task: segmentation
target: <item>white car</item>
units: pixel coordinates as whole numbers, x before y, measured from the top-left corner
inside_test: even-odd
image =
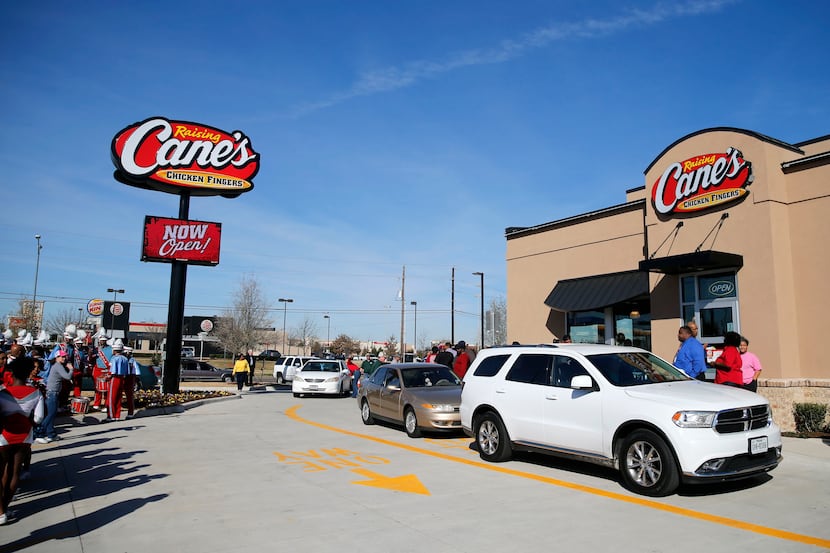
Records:
[[[464,378],[460,411],[463,430],[474,438],[481,458],[495,462],[509,460],[513,450],[529,450],[583,460],[619,469],[623,484],[632,491],[651,496],[671,495],[682,482],[701,482],[743,478],[773,470],[782,459],[780,429],[773,421],[769,402],[760,395],[738,388],[694,380],[654,354],[637,348],[586,344],[559,344],[542,346],[514,346],[485,349],[479,353]]]
[[[330,394],[343,396],[351,394],[351,374],[344,362],[340,360],[333,360],[313,359],[306,362],[300,370],[293,375],[292,390],[294,397],[300,397],[306,394]]]
[[[292,381],[295,373],[300,370],[307,361],[318,358],[311,356],[286,356],[275,361],[273,372],[273,376],[276,380],[277,384],[282,384]]]

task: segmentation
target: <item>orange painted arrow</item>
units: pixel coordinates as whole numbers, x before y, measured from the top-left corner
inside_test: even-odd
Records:
[[[389,477],[364,469],[352,469],[352,472],[370,479],[368,480],[354,481],[351,483],[355,484],[373,487],[390,489],[396,491],[426,495],[431,495],[429,491],[420,481],[416,475],[412,474],[394,477]]]

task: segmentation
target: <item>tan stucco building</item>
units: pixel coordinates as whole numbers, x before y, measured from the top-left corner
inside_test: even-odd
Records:
[[[823,318],[830,308],[830,244],[830,135],[792,145],[748,130],[716,127],[692,133],[667,146],[646,168],[644,185],[626,191],[625,203],[533,227],[506,229],[508,338],[526,343],[548,342],[569,332],[574,341],[610,343],[629,341],[670,360],[677,349],[677,328],[693,318],[700,327],[700,340],[715,347],[721,344],[724,332],[733,330],[746,336],[764,366],[759,392],[771,398],[783,428],[792,427],[790,412],[792,401],[830,401],[830,368],[824,360],[827,334]]]

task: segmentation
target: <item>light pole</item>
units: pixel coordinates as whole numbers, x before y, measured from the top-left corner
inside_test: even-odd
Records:
[[[33,296],[32,307],[32,324],[37,323],[37,304],[36,300],[37,292],[39,265],[40,254],[42,247],[41,242],[40,244],[41,235],[37,234],[35,236],[37,243],[37,247],[36,270],[35,275]],[[32,329],[37,331],[37,328]]]
[[[283,346],[282,355],[285,356],[286,354],[286,327],[287,305],[289,303],[293,303],[294,300],[290,298],[286,299],[287,298],[279,298],[277,302],[282,302],[284,305],[284,313],[283,336]]]
[[[117,300],[117,295],[126,293],[124,289],[120,289],[108,288],[107,292],[114,294],[113,299],[113,304],[115,304]],[[111,316],[111,320],[110,329],[111,337],[115,339],[113,326],[114,324],[114,319],[115,315],[112,311],[112,306],[110,310]]]
[[[480,276],[480,293],[481,297],[480,304],[480,338],[479,351],[484,348],[484,341],[485,337],[484,332],[485,323],[484,304],[484,272],[475,272],[471,274]]]
[[[327,353],[330,353],[330,323],[331,319],[329,315],[327,314],[322,317],[327,320]]]
[[[410,301],[410,305],[414,306],[414,323],[413,327],[414,331],[413,348],[413,361],[417,354],[417,301]],[[405,353],[403,358],[405,361]]]

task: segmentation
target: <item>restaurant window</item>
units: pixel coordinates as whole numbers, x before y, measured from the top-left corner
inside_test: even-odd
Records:
[[[623,303],[614,306],[615,338],[613,342],[617,345],[630,345],[651,351],[651,322],[650,303],[648,299]]]
[[[698,339],[702,342],[716,344],[722,343],[725,333],[731,331],[740,332],[738,301],[738,293],[736,273],[732,271],[697,275],[688,275],[681,278],[680,287],[681,312],[684,324],[694,319],[698,323],[699,331]]]
[[[604,343],[605,331],[605,315],[603,311],[577,311],[568,313],[568,331],[574,343]]]

